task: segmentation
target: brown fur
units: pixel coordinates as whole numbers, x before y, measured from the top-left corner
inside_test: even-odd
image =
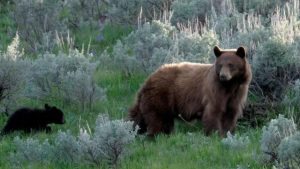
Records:
[[[130,120],[133,120],[140,128],[139,133],[147,132],[149,136],[153,136],[161,132],[168,134],[173,130],[174,123],[174,119],[180,115],[184,120],[189,121],[196,119],[202,120],[205,133],[209,134],[216,129],[223,137],[229,131],[233,131],[235,127],[238,117],[242,114],[242,110],[247,97],[248,89],[252,77],[250,67],[245,56],[245,50],[241,47],[236,50],[221,50],[215,46],[214,51],[217,58],[215,64],[202,64],[185,62],[177,64],[166,64],[161,67],[148,78],[138,93],[136,102],[130,110],[129,115]]]

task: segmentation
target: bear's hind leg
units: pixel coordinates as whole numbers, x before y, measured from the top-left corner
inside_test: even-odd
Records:
[[[139,103],[136,103],[129,111],[129,120],[134,122],[133,126],[134,128],[138,126],[138,134],[142,134],[146,132],[147,130],[147,125],[146,125],[144,117],[143,117],[139,108]]]
[[[167,113],[164,117],[163,115],[163,131],[165,134],[169,134],[173,131],[174,127],[174,118],[172,116],[168,116],[168,115]]]
[[[144,134],[147,130],[147,126],[145,122],[144,118],[140,118],[142,119],[139,119],[137,123],[135,122],[134,126],[138,125],[139,129],[138,130],[138,134]]]
[[[153,112],[148,115],[149,117],[144,118],[148,120],[146,121],[147,125],[147,134],[148,136],[153,137],[160,133],[170,134],[172,131],[174,127],[174,119],[171,117],[162,116],[158,116],[156,112]]]

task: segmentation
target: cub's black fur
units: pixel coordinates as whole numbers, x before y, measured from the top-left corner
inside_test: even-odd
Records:
[[[1,135],[4,135],[12,132],[17,130],[26,132],[37,131],[42,131],[51,132],[51,127],[47,125],[52,123],[59,124],[64,124],[65,122],[63,112],[59,109],[54,106],[52,107],[47,104],[44,105],[45,109],[37,109],[23,108],[19,109],[10,116],[5,126],[2,130]]]

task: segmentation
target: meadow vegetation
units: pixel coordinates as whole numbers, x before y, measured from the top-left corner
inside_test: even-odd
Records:
[[[297,127],[300,123],[300,5],[298,0],[278,0],[274,1],[262,0],[97,0],[48,1],[36,0],[0,0],[0,129],[4,126],[9,115],[19,108],[24,106],[41,108],[45,103],[59,107],[65,114],[66,124],[59,126],[52,125],[52,133],[37,133],[27,134],[19,132],[0,137],[0,168],[138,168],[206,168],[220,169],[277,168],[300,168],[300,132]],[[153,141],[142,135],[137,135],[137,129],[132,129],[132,122],[126,121],[128,109],[134,101],[135,95],[147,76],[162,64],[186,61],[206,63],[213,63],[214,59],[212,48],[216,45],[225,48],[236,48],[244,45],[248,51],[248,58],[254,74],[244,115],[240,120],[235,133],[228,133],[226,138],[220,138],[217,133],[207,138],[203,133],[201,124],[176,121],[175,130],[170,136],[158,135]]]

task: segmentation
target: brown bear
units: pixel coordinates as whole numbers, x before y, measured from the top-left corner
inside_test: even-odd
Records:
[[[251,68],[246,57],[246,52],[244,48],[222,50],[215,45],[214,50],[216,60],[214,64],[203,64],[186,62],[175,64],[168,64],[164,65],[154,72],[146,81],[140,90],[137,96],[136,102],[129,111],[129,119],[135,122],[134,124],[139,126],[139,133],[143,133],[147,132],[148,136],[154,136],[160,132],[168,134],[173,130],[174,124],[174,119],[179,117],[187,121],[198,119],[202,121],[205,134],[208,135],[213,131],[217,130],[222,137],[229,131],[233,131],[236,125],[237,119],[242,113],[243,107],[246,101],[249,85],[252,78]]]

